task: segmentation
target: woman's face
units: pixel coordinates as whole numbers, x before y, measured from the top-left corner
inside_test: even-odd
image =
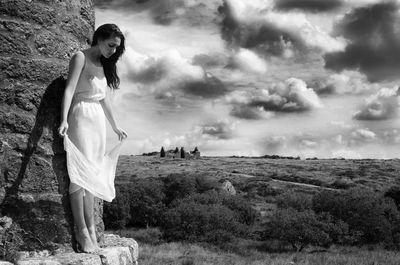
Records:
[[[121,42],[121,39],[118,37],[114,37],[103,40],[99,40],[99,46],[101,53],[104,57],[108,58],[114,54],[116,50],[119,46]]]

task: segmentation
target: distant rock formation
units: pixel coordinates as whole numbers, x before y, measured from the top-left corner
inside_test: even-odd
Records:
[[[161,152],[157,152],[143,153],[144,156],[153,156],[157,155],[161,158],[167,157],[165,158],[174,158],[191,159],[195,158],[196,159],[200,158],[200,153],[197,147],[192,151],[190,152],[185,151],[184,147],[181,147],[180,150],[177,146],[173,151],[172,149],[167,151],[166,152],[163,146],[160,151]]]
[[[192,157],[198,159],[196,158],[200,158],[200,150],[199,152],[197,145],[194,150],[190,152],[190,154]]]

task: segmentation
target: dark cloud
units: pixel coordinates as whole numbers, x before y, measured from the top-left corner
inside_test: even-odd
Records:
[[[237,105],[233,107],[230,113],[230,115],[241,119],[254,120],[258,120],[263,118],[261,111],[259,109],[246,105]]]
[[[386,2],[355,9],[348,13],[344,17],[336,27],[336,33],[347,39],[349,43],[344,51],[325,54],[325,67],[337,71],[341,71],[344,69],[358,69],[367,75],[369,81],[374,82],[397,79],[399,77],[400,61],[400,30],[399,25],[400,21],[399,12],[399,6],[394,2]]]
[[[315,26],[302,14],[294,12],[281,12],[274,9],[266,3],[259,2],[254,6],[243,1],[239,4],[233,0],[225,0],[218,10],[224,16],[221,25],[221,35],[230,48],[235,48],[240,47],[252,50],[258,53],[277,56],[291,57],[295,55],[303,58],[310,54],[319,53],[322,51],[334,51],[343,50],[344,44],[340,41],[333,38]]]
[[[276,0],[275,3],[275,7],[278,9],[288,11],[286,10],[298,9],[306,11],[315,12],[320,12],[336,10],[344,4],[341,0]]]
[[[205,68],[213,67],[218,66],[225,66],[228,62],[229,59],[228,56],[222,53],[213,53],[209,54],[199,54],[193,57],[192,60],[192,64],[201,66]]]
[[[231,104],[233,108],[230,113],[233,116],[244,119],[259,119],[268,118],[274,114],[270,112],[303,112],[322,107],[322,104],[319,98],[312,88],[307,88],[306,84],[302,79],[290,78],[284,82],[275,84],[267,89],[257,89],[245,91],[235,91],[226,97],[226,101]]]
[[[202,80],[195,80],[188,82],[184,83],[180,88],[184,93],[205,98],[216,98],[224,95],[229,92],[226,86],[221,80],[214,76],[206,72]]]
[[[222,37],[230,46],[251,49],[256,48],[262,50],[267,53],[275,55],[282,55],[285,49],[284,42],[293,42],[297,43],[299,47],[305,47],[299,39],[288,31],[280,29],[269,23],[246,23],[237,20],[237,19],[234,15],[233,8],[228,1],[224,1],[223,5],[219,7],[218,11],[224,16],[221,25],[221,33]]]
[[[218,78],[209,73],[203,68],[197,65],[193,65],[176,50],[172,50],[158,56],[148,56],[137,53],[132,48],[127,48],[125,59],[126,71],[125,76],[129,79],[137,84],[142,89],[146,91],[150,91],[159,99],[171,98],[171,96],[178,96],[183,94],[187,96],[193,96],[205,98],[216,98],[227,94],[229,91],[225,83]]]

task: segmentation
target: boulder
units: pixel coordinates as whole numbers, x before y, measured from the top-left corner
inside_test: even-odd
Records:
[[[230,181],[226,180],[221,184],[220,189],[223,190],[232,195],[236,195],[236,191],[234,187]]]

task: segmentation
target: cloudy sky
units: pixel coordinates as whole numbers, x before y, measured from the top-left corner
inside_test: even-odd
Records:
[[[126,35],[126,51],[118,65],[121,82],[120,89],[113,96],[114,111],[119,126],[125,129],[129,136],[124,145],[122,154],[138,154],[158,150],[163,146],[167,149],[184,146],[187,151],[197,146],[204,155],[238,155],[253,156],[272,154],[306,157],[391,158],[400,156],[400,126],[399,107],[400,94],[397,90],[400,77],[400,10],[397,1],[370,0],[135,0],[95,0],[96,26],[106,23],[116,23]],[[115,135],[108,127],[109,146],[116,142]]]

